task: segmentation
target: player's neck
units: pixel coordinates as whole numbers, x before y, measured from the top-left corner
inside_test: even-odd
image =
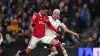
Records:
[[[52,15],[52,19],[56,21],[56,18],[55,20],[53,16]]]
[[[43,16],[41,11],[40,10],[39,15],[42,17]]]

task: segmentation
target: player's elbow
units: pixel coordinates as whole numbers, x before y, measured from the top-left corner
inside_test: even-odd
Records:
[[[33,27],[35,27],[35,24],[30,25]]]
[[[28,54],[32,51],[30,49],[26,49],[26,53]]]

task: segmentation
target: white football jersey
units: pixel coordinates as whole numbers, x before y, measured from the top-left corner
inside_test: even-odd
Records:
[[[52,19],[52,16],[49,16],[49,20],[53,26],[57,29],[58,27],[62,26],[67,27],[57,19],[55,20]],[[54,37],[56,37],[56,32],[52,30],[47,26],[46,27],[46,35]]]

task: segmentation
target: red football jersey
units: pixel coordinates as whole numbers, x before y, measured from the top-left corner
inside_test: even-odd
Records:
[[[32,35],[38,38],[41,38],[45,36],[45,33],[46,23],[49,27],[50,28],[56,32],[57,32],[59,31],[55,28],[53,26],[48,19],[49,19],[47,15],[43,16],[42,17],[39,13],[35,13],[37,14],[34,14],[30,22],[30,25],[35,24],[34,29],[32,33]]]

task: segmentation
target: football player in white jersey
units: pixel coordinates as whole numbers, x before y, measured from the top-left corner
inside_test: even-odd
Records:
[[[60,13],[59,9],[55,9],[53,12],[53,15],[51,16],[49,16],[49,20],[54,27],[56,28],[61,27],[64,31],[69,33],[77,37],[78,37],[80,36],[76,33],[68,29],[65,25],[65,24],[60,22],[58,18],[59,18],[60,14]],[[55,34],[57,33],[53,31],[48,27],[46,27],[46,35],[48,35],[52,37],[50,38],[55,38],[57,34]],[[54,46],[53,45],[50,49],[52,52],[47,56],[52,56],[59,53],[59,49],[58,51],[57,48]],[[68,56],[68,55],[64,47],[62,46],[63,51],[62,52],[64,56]]]

